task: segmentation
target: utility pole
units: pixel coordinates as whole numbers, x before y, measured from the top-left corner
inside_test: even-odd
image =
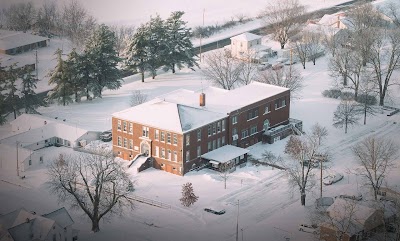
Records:
[[[19,164],[18,149],[19,143],[20,142],[16,141],[16,152],[17,166],[17,175],[19,178]]]
[[[239,227],[238,229],[239,225],[239,222],[238,224],[239,220],[239,199],[238,201],[238,205],[237,203],[238,209],[237,214],[237,218],[236,233],[236,241],[239,241]]]
[[[202,62],[202,35],[200,32],[200,62]],[[204,17],[205,9],[203,9],[203,20],[202,25],[204,30]]]
[[[290,70],[289,74],[291,76],[289,76],[291,80],[292,72],[292,54],[293,48],[290,48]]]
[[[35,68],[36,78],[38,81],[38,61],[39,63],[38,58],[38,52],[36,47],[35,52]]]
[[[320,161],[320,193],[321,203],[322,201],[323,189],[322,184],[323,186],[323,178],[322,174],[323,166],[322,167],[323,161],[322,162],[323,158],[321,158]]]

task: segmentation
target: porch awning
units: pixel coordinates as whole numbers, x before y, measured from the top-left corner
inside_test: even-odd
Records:
[[[219,165],[219,162],[214,161],[210,160],[209,163],[216,165]]]
[[[228,162],[249,152],[249,150],[242,148],[230,145],[226,145],[219,148],[204,154],[201,157],[210,161],[210,164],[212,160],[213,161],[219,163],[224,163]]]

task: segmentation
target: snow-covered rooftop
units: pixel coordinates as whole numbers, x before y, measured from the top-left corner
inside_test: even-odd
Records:
[[[344,18],[344,13],[342,12],[338,12],[340,13],[330,14],[325,14],[318,22],[318,24],[327,26],[331,26],[337,24],[338,22],[339,21]]]
[[[249,152],[249,150],[234,146],[230,145],[226,145],[219,148],[202,155],[200,156],[203,158],[221,163],[225,163],[235,158],[245,154]]]
[[[65,228],[73,224],[74,223],[71,217],[65,208],[64,207],[50,213],[42,215],[44,217],[53,220],[59,225],[63,228]]]
[[[348,220],[348,216],[351,212],[352,214],[351,220],[355,221],[361,225],[364,225],[365,222],[376,210],[372,208],[360,204],[355,201],[351,200],[348,200],[340,198],[336,198],[334,203],[327,209],[327,213],[328,211],[330,216],[336,220],[343,220],[347,218]]]
[[[12,31],[4,30],[0,30],[0,49],[6,50],[35,43],[40,42],[46,40],[48,40],[48,38],[43,37],[27,33]]]
[[[250,84],[233,90],[226,90],[214,87],[208,87],[199,91],[193,91],[181,89],[159,96],[152,100],[137,106],[129,108],[119,112],[113,113],[114,117],[168,130],[178,133],[183,133],[195,129],[226,117],[229,113],[272,96],[288,91],[287,88],[256,82]],[[202,92],[206,95],[205,107],[199,106],[199,97]]]
[[[250,41],[258,39],[260,39],[263,37],[261,36],[247,32],[246,32],[244,33],[243,33],[239,35],[235,36],[229,39],[233,40],[246,41]]]
[[[27,56],[10,55],[2,54],[0,52],[0,58],[1,66],[6,67],[16,64],[16,66],[17,68],[27,66],[25,65],[30,65],[35,64],[34,58],[33,54],[31,57]]]

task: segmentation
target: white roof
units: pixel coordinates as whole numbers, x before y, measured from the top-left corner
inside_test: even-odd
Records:
[[[365,222],[376,210],[372,208],[357,203],[353,200],[348,200],[340,198],[336,198],[335,201],[327,210],[329,212],[329,216],[333,218],[338,221],[346,219],[347,216],[349,212],[349,210],[353,209],[353,213],[352,220],[361,225],[364,225]]]
[[[290,90],[286,88],[257,82],[254,82],[250,84],[230,91],[214,87],[208,87],[200,91],[193,91],[181,89],[162,95],[152,100],[139,105],[119,112],[113,113],[113,116],[122,119],[135,122],[154,127],[179,133],[183,133],[195,129],[226,117],[229,113],[272,96]],[[199,106],[199,98],[201,93],[205,93],[205,107]]]
[[[260,39],[263,37],[261,36],[247,32],[241,34],[230,38],[232,40],[248,41],[257,40],[255,39]]]
[[[200,156],[203,158],[207,159],[211,161],[215,161],[220,163],[224,163],[229,161],[235,158],[245,154],[249,152],[249,150],[234,146],[230,145],[226,145],[219,148],[202,155]]]
[[[65,228],[73,224],[74,223],[71,217],[65,208],[64,207],[50,213],[42,215],[44,217],[53,220],[59,225],[63,228]]]
[[[342,12],[338,13],[332,14],[325,14],[318,22],[318,24],[323,25],[329,26],[332,25],[337,24],[338,20],[342,20],[340,19],[344,18],[344,13]]]
[[[0,62],[2,67],[6,67],[16,64],[16,67],[23,67],[27,65],[30,65],[35,64],[34,57],[32,56],[26,56],[12,55],[8,55],[0,53]],[[1,43],[1,39],[0,41]]]
[[[48,40],[48,38],[43,37],[27,33],[12,31],[4,30],[0,30],[0,49],[6,50],[35,43],[40,42],[46,40]]]
[[[16,143],[1,143],[1,140],[0,142],[0,153],[1,153],[0,157],[0,161],[5,162],[15,160],[17,160],[16,154]],[[21,163],[29,157],[32,153],[32,151],[28,149],[24,148],[20,146],[18,149],[18,155],[19,163]]]
[[[42,115],[32,114],[23,114],[19,116],[16,119],[11,121],[10,123],[12,127],[13,131],[22,132],[41,127],[43,127],[45,122],[48,124],[53,123],[63,123],[61,122],[63,121],[52,118],[47,117]]]

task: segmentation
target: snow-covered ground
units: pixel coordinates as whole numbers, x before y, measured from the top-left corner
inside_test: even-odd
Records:
[[[297,188],[292,192],[282,171],[261,166],[253,166],[249,163],[246,167],[238,169],[228,177],[226,190],[222,179],[215,171],[207,170],[189,173],[183,177],[150,168],[134,176],[136,183],[134,194],[143,197],[162,202],[171,207],[166,209],[138,203],[133,211],[128,210],[120,217],[113,217],[107,222],[101,222],[100,233],[91,233],[90,222],[81,212],[67,208],[75,222],[74,227],[80,230],[79,240],[91,241],[114,240],[135,240],[142,241],[173,240],[177,241],[186,240],[236,240],[236,223],[239,219],[239,239],[256,241],[261,240],[311,240],[313,235],[298,231],[297,224],[308,221],[309,210],[313,208],[315,198],[319,196],[318,184],[307,196],[306,207],[301,207]],[[291,117],[302,120],[306,132],[316,122],[328,128],[329,136],[326,145],[333,156],[332,167],[328,172],[340,172],[345,176],[342,181],[324,188],[324,196],[331,196],[352,192],[361,192],[368,199],[368,191],[358,176],[349,174],[348,170],[355,170],[357,166],[349,148],[365,137],[371,135],[384,136],[393,140],[400,146],[400,114],[387,117],[387,111],[383,111],[367,119],[367,126],[361,124],[349,129],[348,135],[341,129],[335,129],[332,125],[332,118],[339,101],[322,97],[321,92],[330,87],[332,80],[328,73],[327,56],[317,60],[315,67],[309,61],[305,70],[301,70],[306,84],[300,99],[291,102]],[[45,115],[51,117],[67,118],[70,122],[92,130],[109,130],[111,126],[111,114],[129,107],[129,95],[134,90],[139,90],[148,95],[148,99],[179,88],[196,90],[210,84],[201,74],[200,70],[194,72],[186,69],[174,73],[162,73],[153,80],[147,77],[143,84],[138,76],[125,77],[123,87],[114,91],[105,90],[103,98],[62,107],[55,105],[38,110]],[[18,179],[14,171],[0,170],[0,215],[21,207],[41,213],[52,211],[63,205],[46,189],[46,164],[44,167],[25,172],[26,179]],[[200,198],[193,206],[186,208],[180,205],[181,185],[192,181],[195,193]],[[249,148],[253,157],[259,157],[266,149],[278,155],[282,155],[287,138],[271,145],[259,143]],[[395,168],[387,177],[388,184],[400,190],[400,168]],[[203,211],[204,208],[226,209],[226,213],[219,216]],[[71,148],[42,149],[53,153],[55,157],[62,152],[72,152]],[[399,106],[398,86],[392,89],[393,105]],[[53,48],[39,50],[44,56],[53,54]],[[0,127],[0,136],[9,132],[9,125]],[[52,47],[66,45],[60,40],[52,40]],[[327,3],[338,2],[333,0],[326,0]],[[400,76],[397,72],[393,78]],[[43,81],[42,88],[47,87]],[[316,4],[324,2],[320,0]]]

